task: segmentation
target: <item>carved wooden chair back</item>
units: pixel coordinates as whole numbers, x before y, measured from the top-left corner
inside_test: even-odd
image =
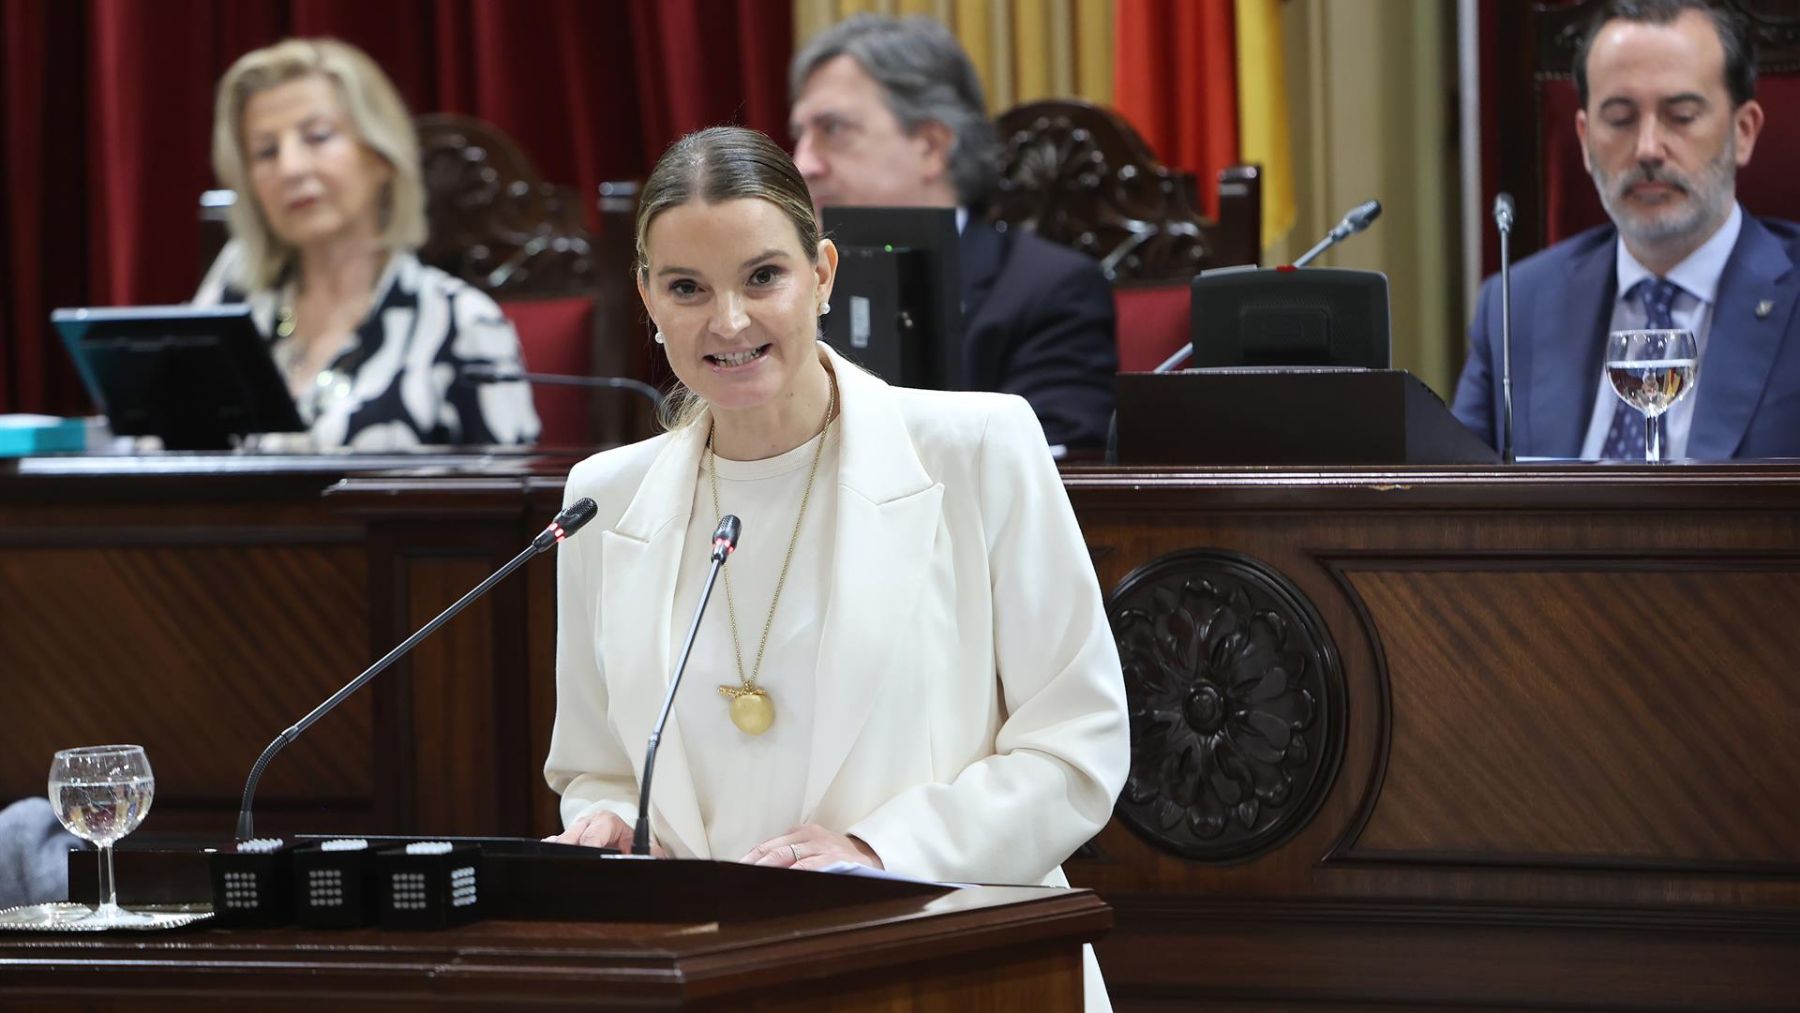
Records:
[[[999,187],[989,213],[998,226],[1028,229],[1095,258],[1115,288],[1121,370],[1148,370],[1188,340],[1189,282],[1204,268],[1258,263],[1260,255],[1261,180],[1258,166],[1232,166],[1219,174],[1220,218],[1214,222],[1200,214],[1194,175],[1162,165],[1136,130],[1113,110],[1077,100],[1050,100],[1025,104],[1002,113],[997,120],[1002,149]]]

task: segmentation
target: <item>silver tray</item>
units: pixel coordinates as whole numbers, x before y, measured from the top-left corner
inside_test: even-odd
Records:
[[[50,932],[54,933],[117,931],[162,931],[180,927],[211,918],[213,913],[210,904],[166,905],[138,905],[125,911],[134,920],[118,925],[102,925],[81,921],[93,911],[88,905],[69,902],[57,902],[0,909],[0,931]]]

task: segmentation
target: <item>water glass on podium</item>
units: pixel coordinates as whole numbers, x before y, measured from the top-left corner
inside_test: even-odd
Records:
[[[1642,414],[1646,428],[1645,452],[1648,463],[1665,461],[1663,446],[1664,414],[1693,388],[1697,364],[1697,344],[1692,331],[1677,329],[1640,329],[1611,332],[1608,338],[1604,369],[1613,390],[1622,400]]]

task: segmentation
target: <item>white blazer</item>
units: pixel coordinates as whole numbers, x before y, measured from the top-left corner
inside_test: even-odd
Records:
[[[1129,766],[1129,730],[1120,664],[1087,549],[1039,425],[1028,404],[1017,396],[896,389],[830,353],[841,391],[839,496],[831,582],[819,649],[816,708],[802,819],[864,839],[894,872],[939,881],[1067,885],[1058,865],[1107,822]],[[565,499],[594,498],[599,510],[588,530],[559,549],[557,711],[545,772],[566,822],[602,808],[634,823],[643,751],[671,675],[672,631],[691,617],[671,615],[682,554],[705,554],[709,545],[684,545],[707,427],[704,419],[682,430],[593,456],[572,469]],[[651,805],[654,836],[675,856],[711,857],[686,757],[690,749],[728,747],[687,741],[672,715],[658,754]],[[770,824],[765,838],[790,829]]]

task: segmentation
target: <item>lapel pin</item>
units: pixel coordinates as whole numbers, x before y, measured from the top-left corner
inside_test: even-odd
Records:
[[[1775,303],[1771,300],[1763,300],[1757,303],[1755,310],[1755,316],[1759,319],[1765,319],[1772,313]]]

